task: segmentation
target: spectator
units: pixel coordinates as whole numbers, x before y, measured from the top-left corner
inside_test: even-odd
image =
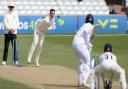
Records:
[[[117,14],[117,13],[113,5],[110,5],[109,8],[110,9],[109,14]]]
[[[82,2],[82,0],[78,0],[78,4],[80,2]]]

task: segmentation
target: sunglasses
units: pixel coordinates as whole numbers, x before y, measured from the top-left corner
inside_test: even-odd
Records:
[[[52,14],[56,14],[54,13],[49,13]]]
[[[8,8],[14,8],[14,6],[8,6]]]

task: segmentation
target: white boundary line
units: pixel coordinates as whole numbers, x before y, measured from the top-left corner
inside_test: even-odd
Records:
[[[98,34],[95,36],[128,36],[128,34]],[[62,35],[64,34],[60,35],[54,35],[50,34],[52,35],[46,34],[46,36],[52,36],[52,37],[56,36],[54,37],[59,36],[74,36],[76,34],[72,35]],[[19,36],[33,36],[33,34],[29,34],[31,35],[16,35]],[[0,35],[0,36],[4,36],[5,35]]]
[[[110,35],[106,34],[100,34],[95,36],[128,36],[128,34],[108,34]],[[75,36],[73,35],[45,35],[48,36]]]
[[[99,35],[95,35],[98,36],[128,36],[128,34],[97,34]],[[60,35],[54,35],[50,34],[52,35],[47,34],[46,36],[54,36],[52,37],[57,36],[75,36],[73,35],[62,35],[64,34]],[[17,35],[20,36],[32,36],[34,34],[30,35]]]

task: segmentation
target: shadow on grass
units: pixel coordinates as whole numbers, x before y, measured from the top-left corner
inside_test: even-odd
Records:
[[[76,85],[66,85],[62,84],[64,85],[60,84],[42,84],[45,88],[43,89],[47,88],[45,89],[90,89],[86,87],[79,87]]]

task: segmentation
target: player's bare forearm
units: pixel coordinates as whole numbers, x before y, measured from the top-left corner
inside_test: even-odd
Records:
[[[99,24],[98,24],[96,25],[95,25],[92,32],[91,37],[94,37],[96,33],[96,31],[99,27]]]
[[[95,37],[96,31],[99,27],[99,25],[95,25],[92,32],[90,39],[91,42],[94,37]]]

